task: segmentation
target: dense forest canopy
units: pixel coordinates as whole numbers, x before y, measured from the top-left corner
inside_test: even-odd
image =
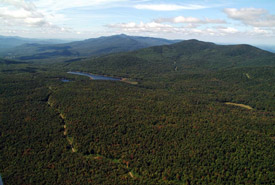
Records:
[[[225,46],[193,40],[189,40],[170,45],[152,47],[126,53],[120,53],[68,62],[60,60],[44,62],[0,59],[0,173],[5,184],[275,184],[275,115],[275,55],[247,45],[237,45]],[[69,71],[79,71],[116,77],[126,78],[126,81],[97,81],[84,77],[66,73]],[[123,83],[128,81],[138,83]],[[68,79],[64,83],[61,79]]]

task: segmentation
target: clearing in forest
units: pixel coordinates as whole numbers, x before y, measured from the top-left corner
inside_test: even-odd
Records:
[[[253,108],[247,105],[234,103],[230,102],[225,102],[226,105],[230,105],[237,106],[251,110],[253,109]]]

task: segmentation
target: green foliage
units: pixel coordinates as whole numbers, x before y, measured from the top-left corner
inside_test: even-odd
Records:
[[[75,70],[104,74],[111,74],[135,78],[149,78],[170,75],[192,73],[198,74],[205,73],[211,73],[211,72],[223,69],[230,69],[244,67],[260,67],[267,66],[269,67],[274,66],[275,58],[275,54],[270,53],[248,45],[241,45],[225,46],[193,40],[190,40],[170,45],[147,48],[132,52],[126,53],[114,54],[103,57],[83,60],[79,62],[71,63],[66,66],[70,70]]]
[[[248,46],[219,46],[192,40],[173,45],[143,49],[135,52],[111,55],[72,63],[23,63],[12,61],[0,60],[0,169],[4,184],[274,184],[275,122],[274,116],[275,104],[274,86],[275,76],[274,55]],[[67,74],[68,70],[76,70],[135,79],[140,83],[134,85],[116,81],[93,81],[86,77]],[[242,103],[251,106],[252,110],[228,105],[224,102]],[[67,83],[61,82],[63,78],[70,79]]]

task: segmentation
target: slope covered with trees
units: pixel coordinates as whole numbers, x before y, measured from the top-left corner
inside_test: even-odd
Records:
[[[275,65],[274,54],[269,53],[247,45],[223,46],[191,40],[172,45],[148,48],[133,52],[116,54],[80,61],[48,64],[8,61],[0,62],[0,108],[0,172],[5,184],[273,184],[275,180],[274,165],[275,139],[275,93]],[[93,81],[86,77],[67,74],[69,70],[129,78],[139,83],[135,85],[116,81]],[[246,105],[249,109],[237,105]],[[63,83],[61,79],[68,79]]]
[[[171,45],[151,47],[128,53],[115,54],[95,59],[90,59],[80,62],[71,64],[73,70],[74,69],[78,68],[79,70],[110,74],[117,73],[122,76],[130,74],[131,76],[135,76],[141,75],[146,77],[154,75],[174,74],[191,73],[196,73],[209,72],[222,69],[229,69],[243,67],[274,66],[275,54],[247,45],[217,45],[213,43],[202,42],[195,40],[187,40]]]

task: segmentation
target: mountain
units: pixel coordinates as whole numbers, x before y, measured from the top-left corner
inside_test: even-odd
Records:
[[[162,46],[158,46],[147,48],[132,52],[115,54],[110,55],[94,59],[90,59],[70,64],[72,68],[77,67],[82,70],[98,70],[93,72],[111,74],[115,71],[120,75],[124,76],[130,74],[139,74],[143,76],[146,75],[160,75],[172,73],[178,73],[186,71],[192,72],[197,71],[211,71],[221,69],[225,69],[241,67],[270,66],[275,66],[275,54],[271,53],[249,45],[219,45],[208,42],[203,42],[196,40],[187,40],[175,44]]]
[[[172,44],[180,41],[177,40],[169,40],[157,38],[145,37],[130,36],[122,34],[112,36],[89,39],[83,41],[79,41],[63,44],[48,45],[34,44],[26,44],[15,48],[10,50],[2,55],[6,57],[10,56],[10,57],[19,59],[23,60],[42,59],[57,57],[83,57],[96,56],[113,53],[129,51],[133,51],[139,49],[154,46]]]
[[[32,43],[41,44],[59,44],[67,42],[68,41],[56,39],[37,39],[25,38],[14,36],[1,36],[0,34],[0,51],[4,51],[8,49],[12,48],[25,44],[34,44]]]
[[[5,59],[0,61],[0,172],[5,184],[119,184],[161,184],[274,184],[275,122],[275,101],[274,97],[275,87],[275,59],[273,54],[248,45],[236,45],[226,46],[194,40],[188,40],[176,44],[146,48],[130,52],[113,54],[81,60],[56,62],[56,57],[51,58],[51,62],[42,62],[16,61]],[[71,74],[67,71],[79,71],[121,77],[121,81],[93,80],[87,77]],[[56,52],[62,53],[67,50],[56,47]]]
[[[144,37],[130,36],[122,34],[121,35],[117,35],[106,37],[102,37],[94,39],[89,39],[87,40],[70,43],[65,46],[67,46],[71,47],[73,51],[76,51],[81,56],[89,56],[106,54],[113,53],[129,51],[137,50],[138,49],[145,48],[153,46],[165,45],[172,44],[178,42],[178,40],[169,40],[158,38]]]

